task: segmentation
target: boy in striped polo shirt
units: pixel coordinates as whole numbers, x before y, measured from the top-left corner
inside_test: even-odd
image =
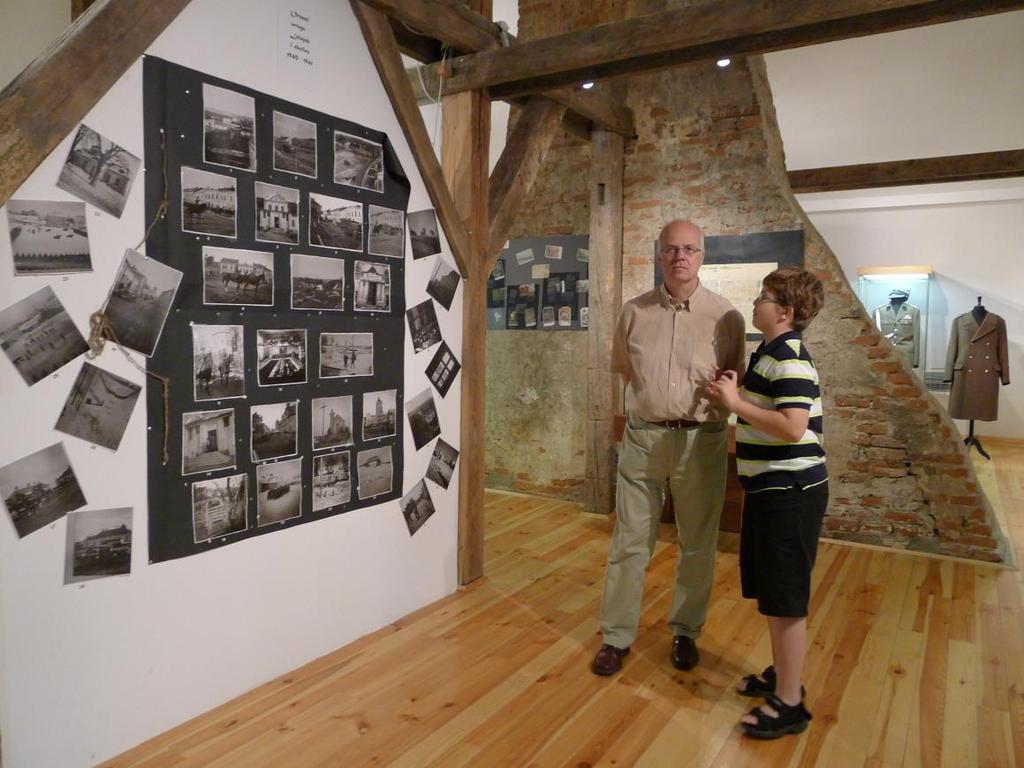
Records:
[[[798,267],[781,267],[764,278],[760,295],[754,300],[753,323],[765,336],[751,358],[741,386],[734,371],[724,371],[708,387],[709,393],[737,415],[736,450],[738,473],[746,492],[741,529],[740,560],[743,597],[757,599],[759,611],[767,617],[774,662],[759,675],[746,676],[737,690],[741,695],[765,698],[766,704],[754,708],[740,721],[746,735],[768,739],[805,730],[812,717],[804,706],[801,679],[806,646],[806,620],[812,570],[822,521],[828,501],[828,479],[822,442],[822,411],[818,374],[800,335],[823,306],[824,292],[820,280]]]

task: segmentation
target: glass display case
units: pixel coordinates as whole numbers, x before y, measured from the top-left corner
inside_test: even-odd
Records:
[[[929,322],[929,304],[933,271],[930,266],[894,266],[890,267],[863,267],[858,270],[858,295],[880,333],[909,364],[913,371],[924,381],[928,367],[927,354],[928,350],[927,337]]]

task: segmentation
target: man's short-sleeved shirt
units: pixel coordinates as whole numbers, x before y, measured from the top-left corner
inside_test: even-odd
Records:
[[[826,482],[828,478],[823,447],[822,408],[818,374],[800,334],[794,331],[781,334],[766,345],[762,343],[752,355],[739,392],[743,399],[765,409],[803,408],[809,411],[808,427],[798,443],[790,443],[756,429],[741,418],[737,420],[736,437],[737,470],[741,483],[747,492],[775,489],[806,488]]]
[[[742,315],[725,299],[699,285],[686,301],[674,300],[663,285],[625,303],[619,317],[614,338],[611,370],[630,376],[626,391],[626,410],[648,421],[686,419],[700,422],[722,420],[728,417],[728,411],[708,396],[705,388],[719,370],[735,370],[741,373],[745,352],[745,329]]]

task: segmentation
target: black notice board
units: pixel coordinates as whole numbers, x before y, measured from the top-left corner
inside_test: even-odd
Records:
[[[404,221],[411,186],[385,133],[152,57],[144,58],[145,189],[147,224],[153,220],[165,192],[161,166],[166,167],[168,209],[148,236],[146,255],[183,272],[182,282],[148,368],[170,377],[168,463],[162,463],[164,413],[161,386],[147,376],[148,442],[149,556],[152,563],[191,555],[248,538],[401,497],[402,486],[405,304]],[[251,454],[250,406],[298,401],[293,421],[301,467],[301,513],[276,522],[269,512],[258,521],[257,464]],[[204,246],[272,252],[274,300],[271,306],[214,306],[204,303]],[[253,98],[255,121],[255,171],[204,163],[204,83]],[[196,402],[194,388],[192,324],[239,325],[243,327],[245,399]],[[235,238],[182,231],[182,165],[235,178],[237,192]],[[233,409],[236,468],[183,476],[182,415],[186,412]],[[247,489],[244,528],[232,524],[232,532],[196,542],[193,512],[193,482],[244,475]],[[340,260],[344,271],[344,310],[292,310],[291,253],[306,254]],[[257,330],[298,329],[306,330],[306,383],[259,386],[261,366],[257,364]],[[360,249],[342,250],[310,244],[311,192],[363,205],[364,222]],[[298,243],[273,243],[256,239],[256,181],[297,190]],[[317,170],[309,176],[274,169],[274,111],[315,125]],[[320,378],[320,333],[373,334],[372,375]],[[311,399],[351,395],[351,446],[313,451]],[[380,158],[366,188],[335,182],[335,131],[381,146]],[[398,258],[368,254],[369,205],[402,211]],[[390,307],[379,311],[355,311],[354,274],[357,260],[390,277]],[[349,456],[317,462],[323,472],[342,479],[341,460],[348,462],[350,501],[313,511],[313,459],[346,451]],[[390,490],[360,499],[358,453],[389,447],[392,466]],[[393,407],[394,435],[373,437],[382,431],[376,396],[369,397],[369,421],[364,425],[363,394],[391,390],[395,391],[393,403],[385,396],[385,407]],[[367,477],[375,477],[374,491],[382,485],[385,450],[365,454]],[[284,484],[269,481],[264,475],[267,499]],[[365,267],[360,285],[367,287]],[[384,295],[379,284],[372,295]],[[382,192],[373,188],[383,178]]]

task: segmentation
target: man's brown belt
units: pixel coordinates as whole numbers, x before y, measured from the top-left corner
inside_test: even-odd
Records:
[[[657,426],[673,430],[697,428],[701,423],[693,420],[681,419],[675,420],[653,421],[647,423]]]

